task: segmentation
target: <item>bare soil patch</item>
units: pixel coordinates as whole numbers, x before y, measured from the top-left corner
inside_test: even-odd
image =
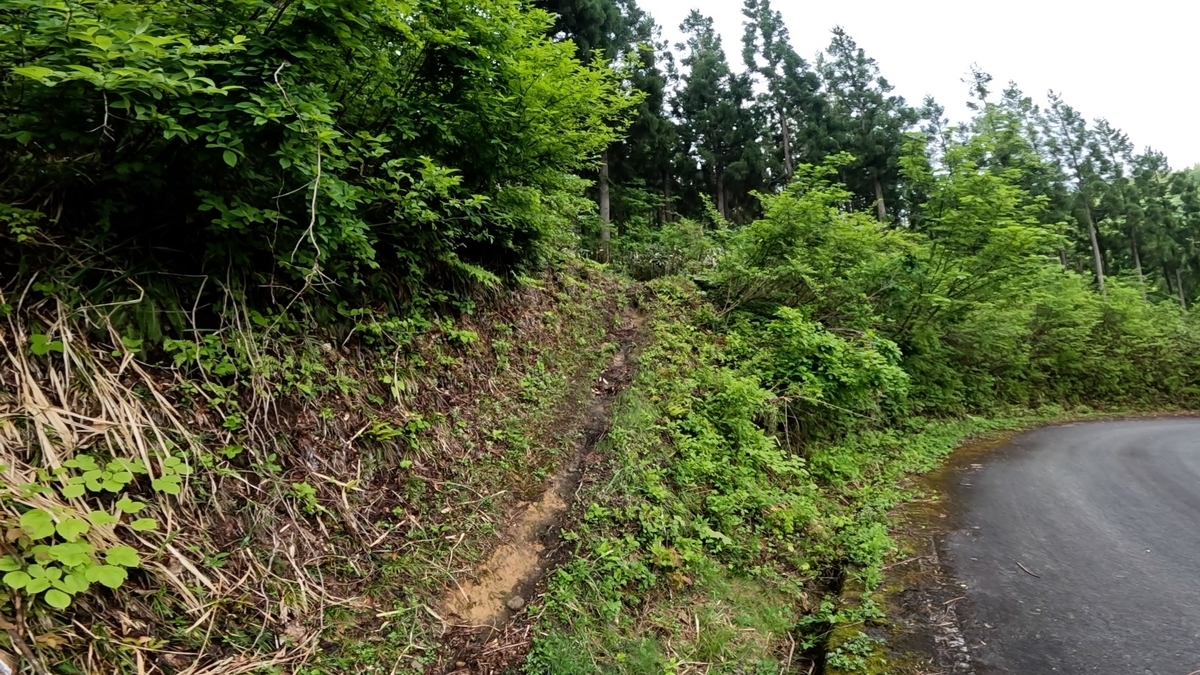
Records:
[[[530,632],[537,615],[530,615],[530,606],[540,594],[546,573],[561,560],[560,532],[589,469],[599,461],[597,447],[610,428],[612,403],[633,379],[633,352],[640,341],[643,316],[632,308],[621,312],[619,325],[610,333],[609,340],[619,345],[616,354],[591,387],[591,400],[577,414],[565,416],[558,430],[560,438],[576,436],[574,448],[538,498],[530,503],[518,503],[492,553],[468,577],[457,580],[444,596],[440,608],[447,625],[441,658],[427,673],[501,673],[523,662],[530,645]]]

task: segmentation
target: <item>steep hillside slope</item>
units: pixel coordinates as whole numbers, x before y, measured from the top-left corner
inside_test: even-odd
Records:
[[[452,589],[470,589],[475,570],[498,544],[512,537],[552,536],[544,528],[564,508],[605,425],[606,402],[627,378],[624,362],[636,336],[622,283],[587,265],[571,265],[457,320],[364,322],[345,335],[248,329],[181,347],[173,369],[151,366],[129,342],[109,341],[47,293],[7,299],[13,306],[1,329],[5,359],[0,390],[0,449],[3,453],[8,583],[15,615],[8,617],[13,648],[53,672],[249,673],[276,666],[287,672],[412,672],[456,651],[445,633],[476,614],[455,617]],[[558,500],[534,526],[519,523],[548,487]],[[516,581],[532,585],[545,562],[538,556]],[[16,568],[33,578],[15,584]]]

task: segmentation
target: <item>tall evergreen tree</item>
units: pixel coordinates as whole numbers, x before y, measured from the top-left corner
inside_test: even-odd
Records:
[[[644,94],[634,119],[623,140],[609,150],[610,178],[615,190],[614,219],[627,222],[640,209],[651,208],[659,221],[670,221],[673,210],[676,160],[678,153],[679,139],[675,124],[669,117],[667,103],[673,60],[665,42],[659,41],[659,28],[647,19],[638,31],[645,39],[639,42],[626,69],[629,85]]]
[[[844,168],[842,178],[855,195],[855,207],[866,208],[873,205],[879,220],[887,220],[889,204],[894,204],[899,194],[900,164],[906,132],[916,121],[916,112],[899,96],[892,94],[893,88],[881,74],[877,63],[840,27],[835,27],[830,45],[818,63],[825,95],[831,106],[831,133],[839,149],[856,157],[854,163]]]
[[[1123,251],[1128,251],[1140,285],[1144,283],[1144,275],[1138,241],[1138,233],[1141,214],[1133,193],[1134,186],[1129,177],[1129,168],[1133,160],[1133,147],[1127,135],[1114,127],[1106,119],[1097,119],[1091,134],[1090,149],[1094,164],[1097,168],[1097,229],[1101,237],[1114,239],[1115,245],[1105,247],[1111,257],[1109,263],[1111,272],[1121,272],[1124,259]]]
[[[1075,209],[1083,229],[1087,234],[1091,251],[1097,285],[1102,294],[1106,292],[1103,258],[1094,217],[1094,191],[1098,178],[1094,158],[1089,152],[1089,133],[1085,119],[1073,108],[1064,102],[1059,95],[1049,92],[1050,108],[1045,119],[1049,153],[1059,165],[1075,182]]]
[[[722,217],[729,218],[730,182],[744,178],[749,174],[748,165],[758,162],[757,132],[752,112],[744,105],[752,98],[750,79],[732,72],[711,19],[694,10],[681,26],[687,42],[677,46],[686,53],[681,63],[688,69],[672,99],[673,110],[680,123],[680,132],[687,158],[703,192],[711,195]]]
[[[743,57],[748,73],[763,92],[756,101],[770,124],[775,163],[783,180],[790,180],[798,161],[812,163],[821,160],[830,148],[820,146],[826,135],[823,128],[825,101],[819,94],[820,80],[791,46],[788,32],[779,12],[772,9],[769,0],[745,0],[743,11],[744,16]]]
[[[624,54],[635,41],[638,26],[647,18],[634,0],[534,0],[534,5],[555,15],[555,23],[552,30],[557,38],[574,40],[579,58],[586,62],[597,56],[607,62],[612,62]]]

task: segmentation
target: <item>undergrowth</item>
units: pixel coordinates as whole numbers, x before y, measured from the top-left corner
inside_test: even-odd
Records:
[[[174,363],[152,364],[97,311],[71,311],[48,291],[12,296],[0,333],[7,367],[0,388],[0,450],[4,457],[0,518],[8,535],[0,566],[6,590],[0,597],[9,647],[55,672],[308,673],[365,672],[384,663],[390,672],[413,672],[433,658],[444,624],[434,608],[445,589],[487,551],[511,505],[538,493],[574,437],[573,423],[608,352],[605,339],[625,294],[619,282],[586,264],[570,264],[458,319],[365,314],[336,340],[334,331],[270,330],[250,314],[247,324],[165,345]]]
[[[790,445],[779,408],[787,403],[762,386],[762,373],[729,356],[736,348],[716,326],[712,307],[685,281],[665,279],[650,283],[643,301],[650,317],[650,344],[640,353],[637,380],[619,403],[607,447],[611,476],[582,497],[574,529],[563,535],[573,542],[577,556],[553,575],[546,599],[547,615],[527,665],[527,672],[546,675],[566,673],[759,673],[806,672],[827,656],[822,652],[832,630],[883,618],[870,593],[880,583],[883,566],[897,553],[889,532],[889,512],[916,494],[910,476],[936,469],[963,440],[977,434],[1022,427],[1088,411],[1054,406],[997,408],[993,414],[934,418],[911,415],[888,425],[866,425],[827,440],[810,440],[798,449]],[[837,597],[848,577],[867,593],[848,605]],[[851,662],[862,657],[849,645],[831,657]]]

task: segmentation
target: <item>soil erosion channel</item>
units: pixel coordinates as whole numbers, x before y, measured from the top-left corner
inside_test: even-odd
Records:
[[[1166,418],[1062,425],[1023,434],[970,469],[953,475],[951,500],[959,516],[942,543],[943,561],[964,597],[956,607],[972,668],[978,673],[1101,673],[1184,675],[1200,670],[1200,419]]]

